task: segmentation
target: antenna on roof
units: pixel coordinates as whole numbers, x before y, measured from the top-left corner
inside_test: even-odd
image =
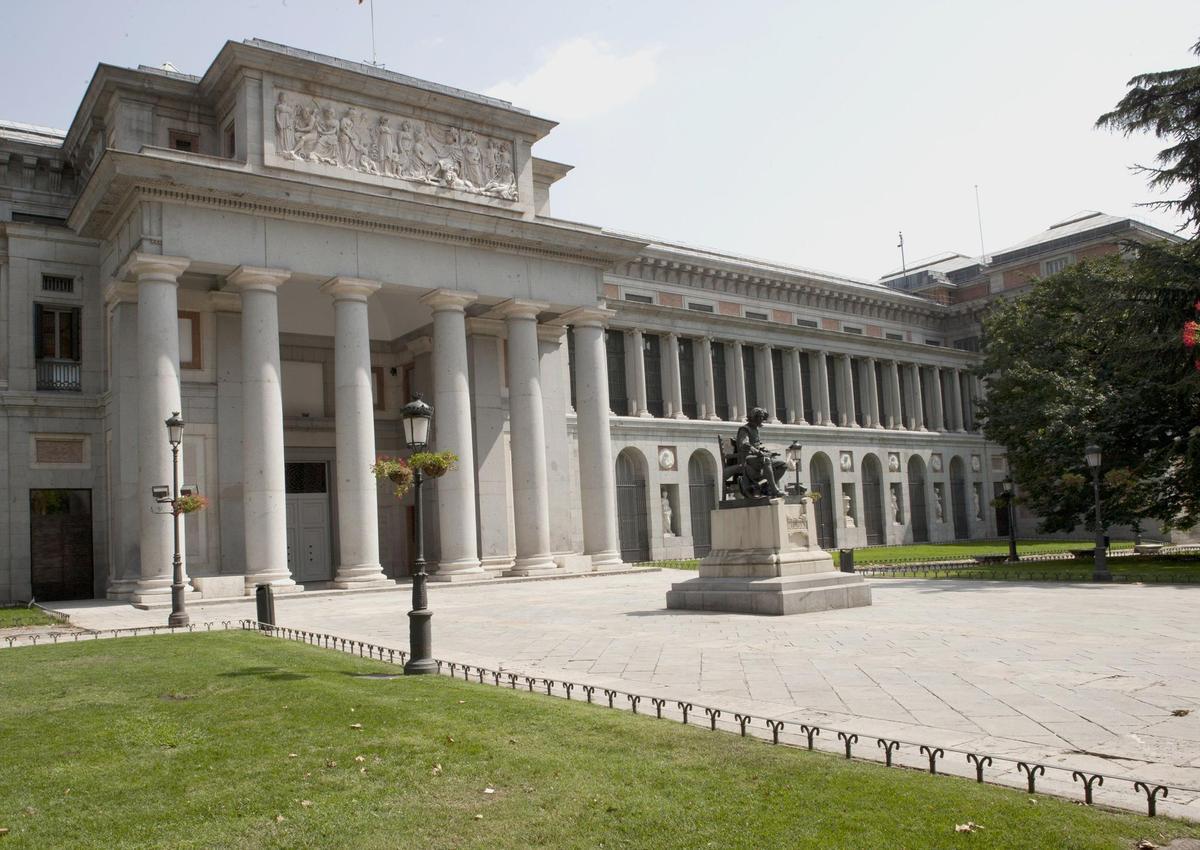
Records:
[[[899,233],[899,242],[897,247],[900,249],[902,265],[902,277],[907,275],[904,247],[904,238],[901,230]]]
[[[371,59],[368,64],[374,67],[381,68],[385,66],[377,61],[375,30],[374,0],[370,0],[369,4],[370,14],[371,36],[371,49],[372,47]],[[358,4],[362,6],[363,0],[358,0]]]
[[[984,240],[982,222],[981,207],[978,183],[974,185],[977,211],[977,218],[980,241],[980,259],[986,258],[986,253],[984,245]]]

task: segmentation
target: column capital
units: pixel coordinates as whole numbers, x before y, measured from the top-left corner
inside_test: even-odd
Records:
[[[381,288],[381,284],[377,281],[341,276],[330,279],[320,286],[320,291],[339,301],[344,300],[365,302],[369,296]]]
[[[421,297],[420,301],[430,307],[435,313],[444,311],[463,312],[466,306],[476,301],[478,297],[475,293],[465,291],[444,289],[437,289],[429,292]]]
[[[577,327],[597,327],[603,329],[607,326],[609,320],[615,315],[616,311],[608,308],[596,306],[597,307],[580,307],[569,311],[559,316],[559,321]]]
[[[139,281],[144,277],[157,279],[168,278],[175,280],[190,266],[191,262],[190,258],[158,255],[139,252],[135,252],[130,256],[117,273],[116,279],[121,280],[132,278]]]
[[[291,270],[257,267],[243,265],[236,268],[226,279],[229,285],[241,291],[255,290],[274,291],[291,277]]]
[[[494,308],[493,313],[505,319],[527,319],[536,320],[539,314],[549,308],[548,303],[518,299],[510,299],[499,304]]]

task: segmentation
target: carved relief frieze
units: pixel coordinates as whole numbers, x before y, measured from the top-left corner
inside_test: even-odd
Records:
[[[276,156],[283,160],[318,164],[370,176],[451,189],[513,201],[518,199],[512,142],[456,126],[357,106],[289,91],[277,90],[273,113]]]

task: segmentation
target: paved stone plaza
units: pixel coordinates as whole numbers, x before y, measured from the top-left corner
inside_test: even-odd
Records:
[[[436,657],[671,698],[913,741],[1156,780],[1177,787],[1200,788],[1200,641],[1196,627],[1200,588],[885,580],[872,581],[873,607],[776,618],[666,610],[663,601],[667,586],[689,574],[668,570],[631,575],[439,588],[432,593]],[[281,624],[406,648],[408,592],[403,588],[387,592],[279,597],[276,610]],[[165,623],[167,612],[94,601],[61,605],[78,625],[93,628]],[[194,622],[254,616],[252,602],[192,606]],[[1162,810],[1200,817],[1200,793],[1173,794]],[[1075,794],[1069,784],[1039,786]]]

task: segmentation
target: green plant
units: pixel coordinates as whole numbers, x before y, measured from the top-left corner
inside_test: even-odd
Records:
[[[459,457],[451,451],[443,451],[441,452],[416,452],[409,457],[408,462],[411,467],[420,471],[426,476],[432,478],[437,478],[456,468]]]
[[[412,468],[407,461],[401,458],[390,456],[380,456],[370,468],[377,480],[387,479],[395,485],[394,494],[398,499],[403,498],[413,485],[415,476]]]
[[[199,494],[181,496],[175,500],[175,512],[178,514],[186,514],[198,512],[207,508],[209,505],[208,499],[204,496]]]

